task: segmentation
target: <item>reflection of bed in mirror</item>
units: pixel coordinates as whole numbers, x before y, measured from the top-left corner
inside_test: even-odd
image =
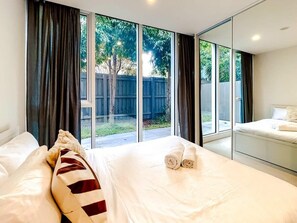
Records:
[[[274,106],[272,117],[271,119],[264,119],[253,122],[241,124],[237,124],[234,130],[234,148],[236,152],[240,152],[283,167],[297,172],[297,123],[287,120],[287,106]],[[284,131],[284,129],[291,130],[289,131]]]

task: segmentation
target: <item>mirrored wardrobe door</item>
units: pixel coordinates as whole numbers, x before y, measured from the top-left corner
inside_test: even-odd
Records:
[[[278,128],[279,124],[286,121],[286,108],[290,105],[297,105],[297,93],[296,89],[297,77],[296,73],[297,69],[297,0],[266,0],[243,12],[233,17],[233,37],[234,59],[234,74],[236,81],[234,103],[234,115],[235,125],[233,133],[234,145],[234,155],[242,153],[291,169],[294,164],[289,160],[292,160],[292,154],[286,154],[287,149],[280,149],[284,143],[282,138],[282,142],[278,143],[281,136],[270,134],[271,133],[279,134]],[[267,138],[267,130],[269,134]]]
[[[231,147],[232,117],[232,67],[233,63],[232,56],[232,24],[231,20],[227,20],[219,25],[199,35],[200,61],[201,95],[201,114],[203,138],[205,148],[222,155],[231,158],[232,152]]]

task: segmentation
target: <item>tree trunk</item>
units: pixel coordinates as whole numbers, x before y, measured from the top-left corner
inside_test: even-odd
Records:
[[[115,105],[116,88],[117,72],[117,56],[115,53],[112,57],[112,64],[110,60],[109,66],[110,64],[109,71],[109,89],[110,95],[109,112],[109,123],[114,124]]]

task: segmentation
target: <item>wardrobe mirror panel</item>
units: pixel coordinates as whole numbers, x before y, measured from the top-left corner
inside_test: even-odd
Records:
[[[280,151],[278,155],[270,153],[272,150],[266,146],[274,140],[280,140],[279,136],[274,134],[280,133],[278,128],[287,118],[287,105],[297,105],[297,92],[296,88],[297,78],[297,0],[266,0],[243,12],[233,17],[233,37],[234,59],[234,75],[236,78],[236,83],[234,95],[234,119],[235,123],[233,134],[233,145],[234,155],[239,152],[267,161],[283,166],[290,169],[287,165],[290,158],[288,154],[287,155]],[[284,142],[288,145],[293,142]],[[280,148],[279,144],[274,148]],[[286,139],[281,138],[282,142]]]
[[[200,64],[201,82],[201,112],[202,128],[205,148],[222,155],[231,158],[231,120],[232,115],[231,108],[232,98],[231,96],[232,86],[232,24],[231,19],[199,35]]]

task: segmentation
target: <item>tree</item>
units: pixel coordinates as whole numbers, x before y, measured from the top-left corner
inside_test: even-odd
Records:
[[[219,82],[229,82],[230,80],[230,64],[231,60],[230,55],[230,48],[225,47],[221,46],[218,46],[219,58]]]
[[[150,27],[143,27],[143,48],[144,52],[152,52],[152,55],[153,73],[159,76],[167,77],[166,100],[165,111],[165,115],[166,121],[170,121],[171,97],[171,32],[163,30]]]
[[[201,40],[200,43],[200,55],[201,75],[201,79],[207,82],[210,82],[212,77],[212,64],[215,60],[214,56],[212,52],[212,46],[213,44],[209,42]],[[230,48],[225,47],[221,46],[217,46],[219,50],[219,81],[222,82],[226,82],[230,81],[230,52],[231,54]],[[235,57],[236,81],[241,80],[241,58],[240,53],[236,52]]]
[[[208,42],[201,40],[200,43],[200,60],[201,78],[203,80],[209,82],[211,81],[212,73],[212,44]]]
[[[86,65],[87,67],[87,16],[82,15],[80,16],[81,30],[81,36],[80,49],[81,67],[81,71],[86,72],[87,68]]]
[[[97,15],[96,18],[95,39],[96,43],[95,58],[96,66],[97,70],[103,70],[109,74],[109,92],[110,96],[109,111],[109,120],[112,124],[114,121],[115,104],[116,82],[116,76],[122,73],[133,75],[136,75],[136,24],[103,16]],[[143,26],[143,51],[152,53],[151,61],[153,65],[153,74],[161,76],[168,77],[166,111],[170,110],[170,71],[171,49],[171,34],[170,32],[154,28]],[[86,70],[87,52],[87,34],[86,17],[81,16],[81,64],[82,70]],[[166,113],[170,115],[170,111]]]
[[[95,58],[97,67],[103,66],[107,67],[109,75],[109,94],[110,98],[109,109],[109,119],[110,123],[114,123],[115,101],[117,78],[116,78],[120,71],[125,67],[133,66],[136,62],[136,28],[135,24],[103,16],[98,15],[96,18],[96,26],[95,33],[96,43]]]

